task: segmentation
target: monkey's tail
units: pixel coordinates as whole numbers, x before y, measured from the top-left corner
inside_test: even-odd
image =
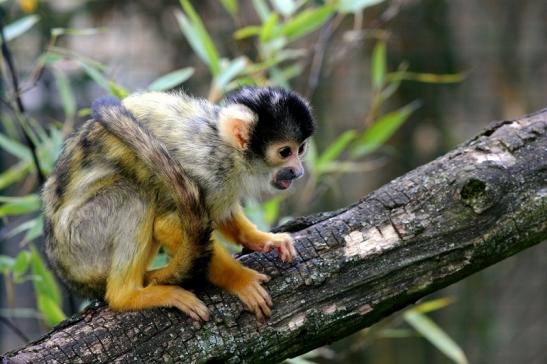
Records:
[[[92,118],[98,122],[109,132],[126,144],[145,165],[158,176],[168,191],[170,191],[180,213],[188,224],[185,224],[190,239],[205,243],[205,239],[209,240],[207,232],[211,232],[211,224],[204,201],[204,196],[199,185],[191,179],[178,161],[169,152],[165,144],[152,134],[150,130],[131,114],[129,110],[125,108],[119,100],[113,97],[104,97],[95,101],[92,105]]]

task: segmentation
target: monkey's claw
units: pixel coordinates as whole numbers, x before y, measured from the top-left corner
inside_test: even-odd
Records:
[[[269,280],[269,276],[255,272],[255,275],[249,283],[239,289],[236,293],[238,297],[249,311],[255,314],[256,317],[259,321],[264,322],[266,318],[271,316],[271,312],[272,302],[269,293],[260,284]]]
[[[208,321],[210,316],[209,315],[209,311],[205,304],[198,298],[192,293],[184,289],[177,287],[177,289],[173,291],[172,296],[170,299],[173,307],[175,307],[185,313],[189,316],[196,321]]]
[[[282,261],[287,262],[292,262],[292,261],[296,255],[296,251],[294,247],[293,239],[289,234],[285,233],[279,233],[273,234],[274,238],[272,244],[275,248],[278,254]]]

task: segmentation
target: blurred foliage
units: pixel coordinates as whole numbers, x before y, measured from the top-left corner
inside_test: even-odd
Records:
[[[206,64],[210,75],[209,101],[218,101],[225,93],[242,85],[275,85],[290,88],[292,79],[302,73],[305,59],[309,54],[308,50],[296,48],[297,41],[315,33],[334,19],[338,24],[343,17],[358,16],[368,7],[381,3],[384,0],[349,0],[327,1],[320,5],[315,2],[300,0],[253,0],[252,5],[258,16],[260,23],[241,27],[233,33],[234,40],[252,38],[256,49],[255,59],[245,55],[230,58],[221,54],[202,19],[188,0],[180,0],[180,9],[174,14],[180,30],[200,60]],[[14,108],[2,112],[1,119],[6,134],[0,133],[0,147],[16,161],[0,174],[0,189],[5,191],[11,186],[18,186],[33,179],[36,171],[29,146],[19,142],[18,125],[28,134],[36,146],[40,170],[46,175],[51,172],[62,147],[62,140],[72,129],[76,118],[89,116],[89,108],[78,108],[70,79],[58,65],[67,61],[75,63],[86,76],[111,95],[122,98],[131,92],[110,77],[106,66],[92,59],[57,45],[58,38],[68,36],[92,36],[107,29],[74,29],[52,28],[46,50],[36,61],[36,65],[29,77],[37,80],[46,68],[51,70],[65,119],[44,127],[34,119]],[[373,32],[376,42],[371,54],[370,87],[372,93],[367,116],[360,128],[345,131],[321,150],[312,142],[307,155],[309,174],[304,199],[308,201],[319,194],[317,187],[327,174],[335,178],[345,173],[362,171],[362,158],[378,150],[409,118],[420,105],[419,100],[388,112],[383,112],[383,106],[397,91],[402,81],[409,80],[430,83],[460,82],[464,76],[460,74],[447,75],[425,74],[408,72],[404,63],[394,72],[388,71],[386,36],[384,31]],[[36,297],[38,312],[24,308],[14,308],[0,312],[4,316],[38,316],[49,326],[54,325],[65,318],[59,287],[31,241],[41,237],[43,222],[40,212],[40,200],[37,191],[19,196],[0,196],[0,216],[4,219],[23,215],[28,217],[2,231],[2,239],[22,236],[20,253],[14,257],[0,255],[0,271],[6,278],[8,296],[13,295],[11,285],[32,280]],[[423,303],[403,313],[404,320],[418,333],[428,340],[455,363],[466,363],[465,354],[425,313],[446,306],[447,300]],[[287,195],[279,195],[263,203],[247,200],[246,207],[247,213],[260,228],[266,229],[279,220],[280,205]],[[148,90],[165,91],[179,86],[194,76],[194,67],[188,66],[164,75],[149,84]],[[8,24],[4,30],[6,40],[11,43],[40,21],[37,15],[29,14]],[[236,0],[223,0],[222,5],[228,14],[235,19],[239,14],[241,4]],[[309,363],[318,352],[314,351],[287,362],[296,363]],[[36,7],[36,1],[19,1],[24,12],[31,13]],[[155,265],[165,264],[167,257],[160,255],[154,261]],[[14,297],[8,297],[8,302],[15,302]]]

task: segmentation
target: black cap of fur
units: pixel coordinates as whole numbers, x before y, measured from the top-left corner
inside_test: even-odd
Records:
[[[267,87],[263,88],[255,87],[245,87],[228,94],[223,101],[223,105],[236,104],[241,104],[246,106],[258,115],[258,120],[252,132],[249,145],[249,150],[254,153],[264,157],[266,147],[272,142],[287,141],[295,141],[299,143],[312,135],[315,129],[315,124],[312,117],[310,109],[305,99],[293,92],[279,87]]]

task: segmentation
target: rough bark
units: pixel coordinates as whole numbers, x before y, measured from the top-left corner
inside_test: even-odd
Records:
[[[5,354],[4,360],[16,362],[225,362],[275,362],[297,355],[366,327],[431,293],[547,238],[547,109],[517,120],[494,123],[481,134],[446,155],[391,182],[352,205],[338,211],[300,218],[278,229],[293,232],[299,256],[293,264],[284,264],[272,254],[249,254],[240,258],[245,264],[270,275],[272,279],[267,285],[276,306],[267,324],[260,324],[232,297],[212,287],[207,287],[199,293],[213,313],[213,320],[200,327],[175,309],[161,309],[128,313],[114,313],[103,306],[94,306],[66,321],[38,340],[16,351]]]

